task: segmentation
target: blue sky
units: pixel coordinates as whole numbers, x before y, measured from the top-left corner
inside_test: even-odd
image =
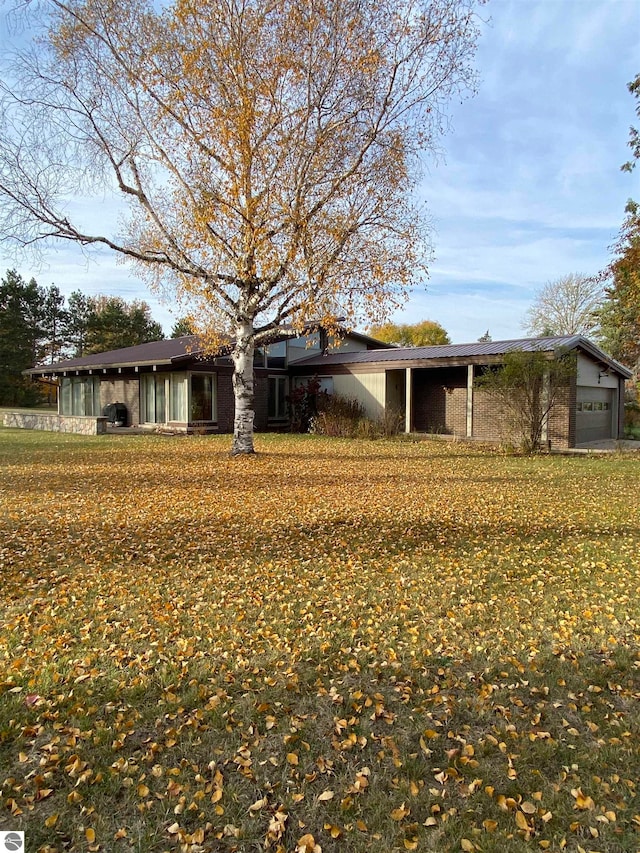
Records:
[[[626,86],[640,70],[640,0],[492,0],[479,11],[483,19],[477,59],[480,81],[477,96],[451,105],[451,130],[443,139],[443,155],[426,160],[418,197],[426,202],[433,225],[434,258],[426,288],[417,286],[405,308],[393,318],[407,323],[429,318],[442,323],[454,343],[474,341],[488,329],[494,340],[522,336],[522,317],[537,292],[545,283],[572,272],[593,274],[606,265],[610,247],[623,220],[626,199],[640,196],[639,172],[622,173],[619,166],[630,156],[627,145],[629,126],[635,122],[635,103]],[[15,266],[26,278],[34,275],[43,286],[55,282],[66,295],[77,288],[88,294],[105,293],[148,300],[153,314],[168,334],[175,318],[170,305],[162,304],[107,251],[86,257],[71,247],[48,248],[40,267],[0,255],[0,270]],[[90,209],[96,224],[112,212],[103,199],[77,201]],[[5,28],[0,31],[4,43],[9,39]]]

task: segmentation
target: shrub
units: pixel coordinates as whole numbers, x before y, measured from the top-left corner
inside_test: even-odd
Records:
[[[320,382],[317,377],[313,377],[303,384],[298,385],[292,389],[286,399],[290,409],[291,432],[302,433],[309,432],[312,420],[317,416],[319,400],[327,395],[320,391]]]
[[[326,396],[318,402],[318,412],[313,421],[313,431],[318,434],[337,437],[372,439],[397,435],[404,421],[404,414],[398,410],[392,409],[384,411],[380,417],[374,420],[366,416],[364,407],[355,399],[342,397],[338,395]]]
[[[338,395],[331,395],[322,400],[318,408],[318,413],[314,420],[313,431],[319,434],[336,437],[357,437],[361,429],[360,422],[366,420],[364,407],[355,399],[342,397]]]
[[[403,430],[405,421],[405,413],[400,409],[395,409],[386,409],[383,413],[375,422],[377,428],[381,437],[389,438],[397,435]]]

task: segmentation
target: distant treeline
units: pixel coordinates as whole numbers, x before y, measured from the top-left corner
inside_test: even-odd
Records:
[[[14,270],[8,270],[0,284],[0,406],[31,406],[41,401],[41,388],[23,376],[23,371],[31,367],[55,362],[61,359],[78,357],[88,354],[131,346],[164,338],[162,327],[152,319],[149,306],[146,302],[139,300],[128,302],[117,296],[88,296],[76,290],[66,300],[56,285],[40,286],[33,277],[28,283]]]

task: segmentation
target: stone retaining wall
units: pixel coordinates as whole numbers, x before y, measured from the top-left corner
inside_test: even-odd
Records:
[[[5,427],[18,428],[90,435],[106,434],[108,418],[104,417],[80,416],[66,416],[53,413],[27,412],[4,412],[3,417],[3,423]]]

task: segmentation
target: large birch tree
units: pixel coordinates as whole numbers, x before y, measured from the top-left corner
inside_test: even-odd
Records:
[[[154,288],[171,288],[191,302],[191,315],[203,340],[212,349],[228,334],[234,365],[235,419],[232,453],[253,452],[253,351],[282,333],[294,334],[314,323],[334,327],[338,319],[375,323],[404,301],[411,282],[424,276],[429,244],[426,218],[411,198],[419,173],[420,152],[437,148],[451,97],[474,88],[472,60],[478,35],[473,0],[180,0],[161,5],[148,0],[43,0],[36,13],[44,30],[32,49],[18,55],[3,91],[0,136],[0,235],[25,247],[50,239],[107,246],[132,262]],[[106,189],[126,200],[126,216],[115,233],[98,233],[76,217],[73,195]]]

